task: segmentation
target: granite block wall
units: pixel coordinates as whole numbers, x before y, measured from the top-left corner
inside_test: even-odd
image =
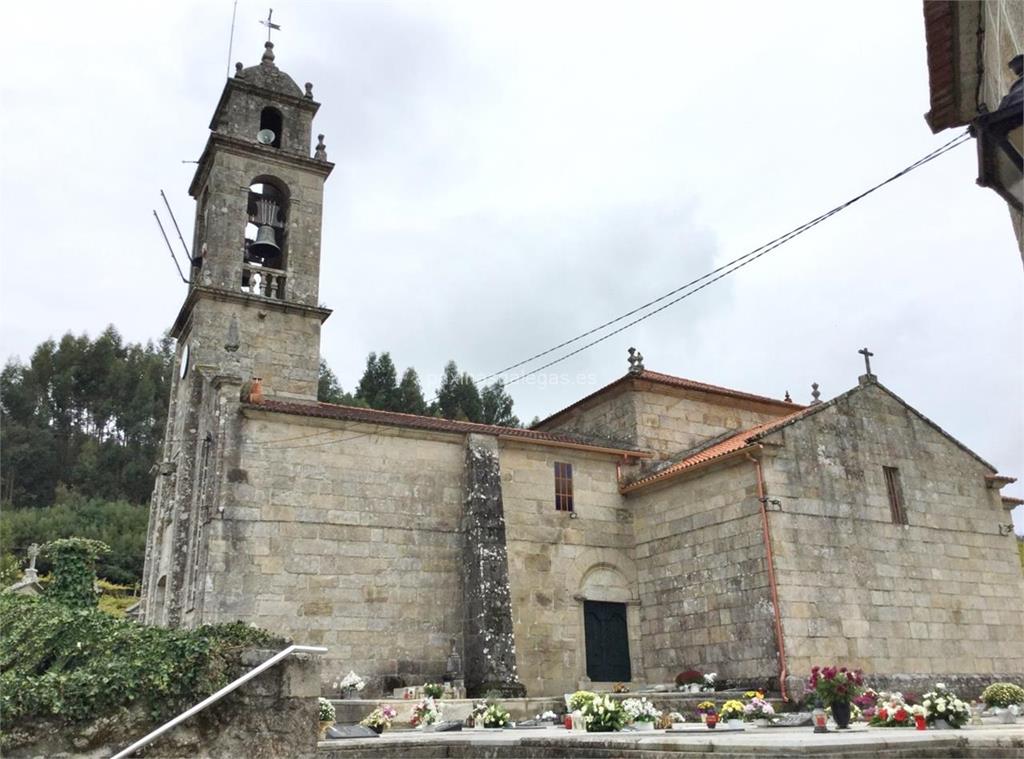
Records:
[[[638,582],[642,607],[642,632],[647,679],[651,682],[671,682],[677,673],[688,668],[717,672],[721,677],[761,682],[778,674],[773,615],[768,584],[755,470],[750,462],[743,460],[629,495],[626,501],[634,517]]]
[[[361,425],[306,424],[308,420],[247,410],[243,421],[239,462],[223,516],[211,525],[204,622],[246,619],[304,643],[326,645],[325,683],[343,668],[371,678],[371,685],[378,689],[386,675],[396,675],[416,684],[442,675],[452,639],[462,640],[461,536],[459,528],[463,504],[464,441],[460,435],[408,435],[399,430]]]
[[[928,675],[1024,672],[1024,582],[1013,536],[999,536],[997,524],[1009,521],[997,491],[987,487],[984,477],[992,471],[878,386],[872,384],[845,396],[821,412],[766,439],[765,474],[769,496],[782,499],[783,511],[770,514],[790,674],[798,679],[814,664],[840,662],[884,674],[906,673]],[[893,524],[883,470],[885,466],[898,468],[908,525]]]
[[[633,679],[644,679],[636,573],[633,560],[633,528],[631,515],[617,491],[615,457],[546,447],[507,445],[501,449],[502,488],[504,497],[514,621],[520,677],[530,694],[552,694],[576,690],[586,674],[582,599],[626,602]],[[573,465],[575,518],[554,508],[554,462],[569,462]]]

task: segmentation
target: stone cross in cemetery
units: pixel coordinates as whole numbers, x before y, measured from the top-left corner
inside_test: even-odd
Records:
[[[39,577],[36,568],[36,560],[40,551],[38,544],[34,543],[29,546],[27,553],[29,560],[29,565],[25,570],[23,579],[28,580],[35,580]]]

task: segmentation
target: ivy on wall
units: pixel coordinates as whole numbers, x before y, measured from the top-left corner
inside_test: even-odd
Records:
[[[106,544],[100,541],[80,538],[64,538],[46,543],[41,550],[53,561],[53,572],[46,596],[51,600],[75,607],[94,607],[97,601],[95,565],[97,558],[110,550]]]
[[[0,708],[4,718],[4,732],[30,733],[37,720],[57,718],[72,722],[113,715],[121,707],[142,706],[155,720],[170,717],[224,686],[236,675],[237,658],[242,649],[254,647],[283,647],[284,641],[267,632],[239,622],[201,627],[192,630],[170,629],[141,625],[131,620],[114,618],[94,607],[56,602],[52,598],[2,594],[0,600]],[[0,740],[0,747],[10,748],[9,741]]]

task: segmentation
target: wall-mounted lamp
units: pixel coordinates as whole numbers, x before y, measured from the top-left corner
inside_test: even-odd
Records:
[[[773,511],[782,512],[782,501],[776,498],[763,497],[758,499],[764,506],[766,511]]]
[[[1012,523],[1008,524],[998,524],[999,532],[999,536],[1005,536],[1009,535],[1013,533],[1013,524]]]
[[[1024,75],[1024,54],[1018,54],[1009,63],[1009,67],[1017,77],[996,111],[979,115],[971,124],[970,133],[977,139],[979,174],[977,182],[980,186],[992,188],[1012,207],[1019,211],[1024,211]]]
[[[571,511],[570,513],[569,511],[569,518],[572,519],[578,519],[578,515],[575,511]]]

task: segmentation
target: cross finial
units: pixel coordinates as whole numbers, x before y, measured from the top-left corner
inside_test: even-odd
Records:
[[[866,369],[866,375],[870,376],[872,375],[870,363],[870,359],[874,354],[866,347],[859,350],[858,353],[862,354],[864,357]]]
[[[269,8],[268,16],[266,20],[262,20],[258,23],[267,27],[268,33],[267,41],[271,42],[271,34],[273,30],[279,30],[281,29],[280,25],[272,22],[272,17],[273,9]]]

